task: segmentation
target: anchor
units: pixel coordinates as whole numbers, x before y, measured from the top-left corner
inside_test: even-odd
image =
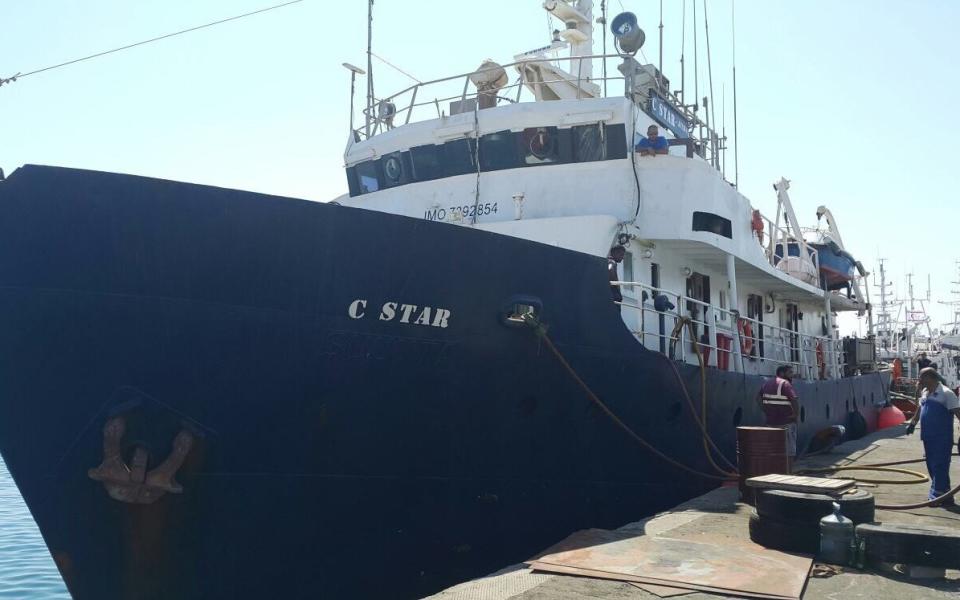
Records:
[[[135,504],[151,504],[167,493],[182,493],[183,487],[173,478],[184,462],[194,443],[194,436],[184,428],[174,437],[170,455],[154,469],[147,471],[148,453],[142,445],[135,448],[130,465],[125,462],[121,454],[121,443],[126,431],[126,419],[122,415],[109,419],[103,429],[103,461],[99,466],[88,470],[88,476],[93,480],[102,482],[109,496],[118,501]]]

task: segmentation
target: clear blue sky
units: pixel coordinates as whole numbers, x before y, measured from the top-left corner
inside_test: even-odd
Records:
[[[838,218],[846,244],[872,270],[878,256],[886,257],[899,293],[905,293],[904,274],[916,272],[922,294],[928,273],[933,275],[933,299],[947,299],[960,255],[954,194],[959,187],[953,152],[957,130],[947,115],[960,93],[953,47],[960,4],[946,0],[901,1],[861,0],[740,0],[736,5],[740,188],[758,208],[771,214],[776,200],[770,184],[782,175],[793,181],[792,196],[803,223],[813,225],[815,207],[825,203]],[[0,88],[0,166],[8,172],[27,162],[132,173],[321,200],[329,199],[345,191],[342,154],[347,136],[349,75],[340,65],[346,60],[365,67],[366,1],[309,0],[282,9],[22,79]],[[5,3],[0,41],[0,77],[25,72],[88,54],[267,6],[280,0],[206,0],[195,2],[148,0],[37,0]],[[423,80],[470,71],[486,57],[508,63],[514,54],[549,43],[547,18],[538,0],[487,0],[469,3],[377,0],[374,52]],[[717,121],[725,94],[727,133],[732,135],[730,0],[707,0]],[[664,0],[664,69],[674,88],[680,85],[681,0]],[[648,36],[645,57],[657,63],[658,2],[623,0],[622,6],[637,13]],[[411,81],[379,62],[375,62],[378,94],[401,89]],[[702,2],[698,2],[701,96],[708,92]],[[692,3],[687,1],[687,89],[693,86]],[[950,315],[938,305],[933,314],[941,322]],[[620,11],[620,0],[607,0],[612,15]]]

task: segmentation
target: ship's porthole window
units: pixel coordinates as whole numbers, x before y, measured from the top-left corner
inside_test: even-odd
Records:
[[[800,420],[801,422],[805,422],[805,407],[801,407],[800,410]]]
[[[529,304],[519,303],[515,303],[509,309],[506,316],[506,321],[513,324],[524,324],[531,318],[535,318],[537,315],[537,311],[535,306]]]
[[[738,407],[735,412],[733,418],[733,425],[735,428],[740,426],[742,422],[743,412],[742,407]]]

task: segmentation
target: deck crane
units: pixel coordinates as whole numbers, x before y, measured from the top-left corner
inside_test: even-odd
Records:
[[[819,221],[825,218],[828,229],[828,237],[837,245],[840,250],[845,250],[841,235],[835,219],[830,210],[825,206],[822,205],[817,208],[817,217]],[[873,320],[869,297],[869,286],[866,286],[866,300],[864,303],[864,296],[861,291],[859,281],[855,278],[851,283],[853,287],[857,301],[860,306],[858,312],[858,316],[862,316],[865,311],[868,317],[868,329],[869,335],[873,335]],[[861,261],[856,261],[855,264],[859,274],[864,280],[869,274],[865,269]]]

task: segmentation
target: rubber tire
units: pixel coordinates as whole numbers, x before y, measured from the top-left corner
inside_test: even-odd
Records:
[[[750,515],[749,528],[749,534],[752,541],[764,547],[790,552],[808,554],[816,554],[819,550],[819,527],[811,528],[807,523],[778,519],[770,517],[762,517],[755,512]]]
[[[873,565],[882,562],[891,563],[900,563],[949,569],[960,569],[960,530],[946,527],[897,524],[863,524],[856,527],[856,534],[865,541],[866,560]]]
[[[799,521],[819,529],[820,519],[833,513],[833,502],[839,502],[842,514],[856,524],[875,522],[875,497],[869,492],[859,489],[844,495],[838,500],[822,494],[813,494],[779,490],[763,490],[756,495],[756,511],[760,516],[789,521]]]

